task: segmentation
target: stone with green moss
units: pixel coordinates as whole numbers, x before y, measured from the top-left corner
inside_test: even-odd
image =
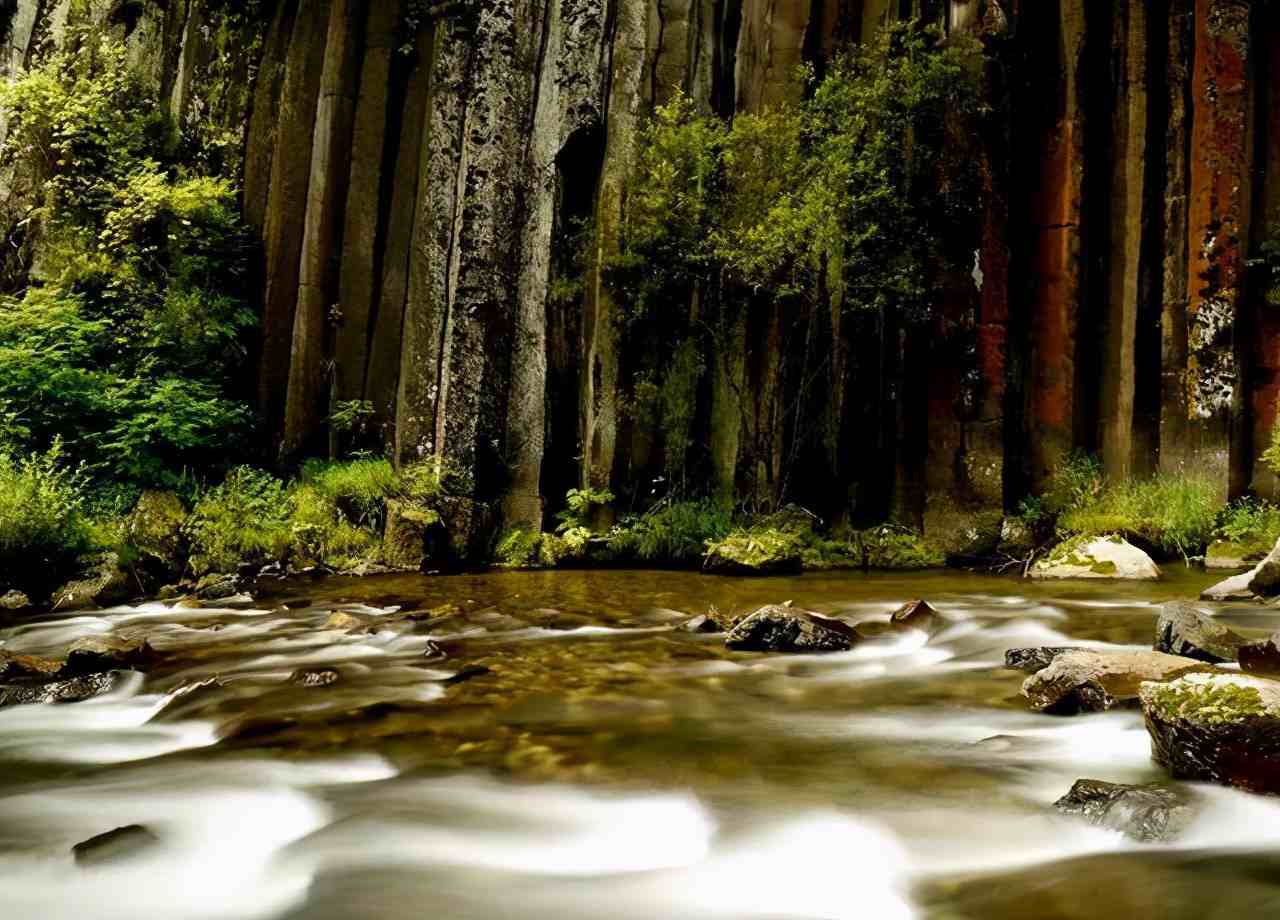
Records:
[[[724,539],[709,545],[701,571],[711,574],[765,575],[798,573],[802,569],[803,539],[795,533],[772,528],[735,531]]]
[[[1032,578],[1047,579],[1108,578],[1128,580],[1158,580],[1161,576],[1159,568],[1147,554],[1117,535],[1097,536],[1082,535],[1065,540],[1033,566],[1029,574]]]
[[[1241,569],[1253,567],[1266,556],[1271,547],[1237,541],[1217,540],[1207,548],[1205,556],[1205,568],[1210,569]]]
[[[1265,793],[1280,794],[1280,682],[1256,676],[1228,672],[1190,674],[1168,683],[1144,683],[1139,692],[1154,759],[1179,779],[1214,782]]]

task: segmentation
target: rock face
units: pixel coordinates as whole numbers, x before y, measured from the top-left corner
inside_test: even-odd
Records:
[[[133,640],[110,636],[80,638],[71,646],[63,670],[64,675],[85,675],[114,670],[143,669],[155,660],[156,653],[146,640]]]
[[[1245,639],[1212,619],[1208,614],[1194,605],[1183,601],[1176,601],[1163,604],[1156,626],[1155,650],[1213,663],[1235,661],[1241,646],[1247,644]]]
[[[1268,597],[1280,594],[1280,542],[1268,554],[1252,571],[1248,586],[1249,590],[1254,594],[1259,596]]]
[[[1108,476],[1195,468],[1227,491],[1272,494],[1275,479],[1260,460],[1280,399],[1280,322],[1261,297],[1246,296],[1248,254],[1266,235],[1280,197],[1274,4],[1236,0],[978,2],[848,3],[841,0],[496,0],[451,2],[310,0],[270,3],[8,0],[0,76],[12,76],[57,42],[68,16],[94,16],[99,33],[120,38],[154,83],[162,111],[242,138],[244,216],[263,249],[253,370],[269,456],[346,447],[328,422],[334,402],[365,402],[397,462],[436,458],[458,472],[465,503],[444,524],[451,546],[471,553],[498,524],[533,530],[571,488],[591,486],[633,496],[666,467],[661,429],[627,410],[642,374],[659,379],[672,358],[652,330],[631,331],[604,271],[626,231],[628,176],[648,114],[679,90],[702,112],[730,116],[773,107],[799,91],[787,79],[798,64],[820,65],[846,41],[867,41],[885,20],[914,17],[981,38],[983,130],[956,142],[980,169],[975,273],[944,283],[934,321],[909,330],[890,317],[856,318],[839,303],[787,310],[743,296],[715,306],[697,289],[673,297],[668,314],[717,331],[694,396],[692,437],[719,498],[801,502],[836,521],[857,509],[933,523],[943,496],[982,516],[1045,483],[1072,448],[1099,447]],[[0,167],[0,220],[16,228],[39,192],[39,183]],[[1065,577],[1102,577],[1112,558],[1096,558]],[[1007,526],[1001,544],[1020,559],[1031,547]],[[893,406],[854,396],[894,392]],[[417,539],[411,535],[402,564],[414,565]]]
[[[1139,785],[1124,785],[1083,778],[1076,782],[1068,793],[1054,803],[1056,809],[1065,814],[1080,816],[1095,825],[1118,831],[1139,842],[1158,842],[1176,838],[1195,816],[1190,797],[1185,791],[1159,784]]]
[[[842,651],[852,648],[860,638],[855,630],[843,622],[791,607],[771,605],[759,609],[741,620],[730,629],[724,642],[729,649],[749,651],[813,652]]]
[[[114,553],[109,553],[95,561],[87,571],[78,578],[65,584],[54,592],[52,599],[54,610],[73,610],[89,608],[105,607],[125,602],[140,592],[139,587],[126,572],[121,569],[118,558]]]
[[[1169,681],[1190,673],[1208,670],[1208,666],[1189,659],[1157,652],[1124,652],[1073,650],[1059,655],[1046,667],[1026,679],[1021,690],[1034,709],[1054,714],[1104,711],[1138,699],[1140,685],[1149,681]]]
[[[1227,541],[1220,540],[1214,542],[1207,548],[1205,556],[1205,568],[1210,569],[1234,569],[1253,568],[1268,554],[1264,551],[1259,552],[1257,548]]]
[[[1146,553],[1118,536],[1092,538],[1078,537],[1067,541],[1057,547],[1045,558],[1036,563],[1030,571],[1031,577],[1041,579],[1065,579],[1086,578],[1090,579],[1155,580],[1160,578],[1160,570]]]
[[[1264,793],[1280,793],[1280,682],[1248,675],[1223,673],[1188,675],[1170,683],[1142,685],[1141,701],[1154,759],[1175,778],[1220,783]]]

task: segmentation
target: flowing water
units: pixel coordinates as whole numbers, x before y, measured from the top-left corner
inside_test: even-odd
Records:
[[[1158,780],[1139,713],[1126,711],[1067,718],[1030,714],[1016,696],[1022,675],[999,668],[1005,648],[1030,645],[1149,646],[1158,603],[1197,594],[1214,576],[1175,570],[1160,585],[1054,584],[951,574],[740,580],[667,572],[547,572],[288,583],[255,605],[195,608],[158,604],[44,618],[0,631],[6,650],[54,654],[84,634],[145,635],[162,656],[148,674],[121,673],[111,694],[78,704],[0,708],[0,895],[3,917],[150,920],[473,918],[1206,918],[1280,915],[1280,800],[1196,786],[1197,819],[1175,844],[1144,845],[1055,813],[1050,806],[1079,777],[1126,782]],[[781,600],[857,622],[878,620],[910,598],[925,597],[953,621],[942,633],[887,635],[846,653],[801,657],[726,652],[720,639],[673,628],[713,604],[726,613]],[[120,860],[77,866],[70,847],[107,830],[139,823],[159,839]],[[1220,612],[1238,630],[1261,635],[1280,625],[1280,611],[1244,606]],[[337,671],[335,683],[305,687],[288,678],[299,668]],[[325,626],[335,609],[369,622],[367,632]]]

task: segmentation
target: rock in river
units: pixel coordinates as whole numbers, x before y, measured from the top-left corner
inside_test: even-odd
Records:
[[[1250,573],[1249,590],[1256,595],[1268,597],[1280,594],[1280,540],[1267,555]]]
[[[15,705],[23,705],[80,702],[110,691],[115,683],[115,675],[111,673],[99,673],[47,681],[29,681],[0,685],[0,708]]]
[[[1155,580],[1161,578],[1160,570],[1147,554],[1117,535],[1097,537],[1076,537],[1065,541],[1032,567],[1030,574],[1032,578],[1048,579],[1099,578],[1134,580]]]
[[[1054,803],[1054,807],[1062,813],[1083,817],[1092,824],[1121,832],[1132,839],[1142,842],[1164,841],[1176,837],[1190,822],[1194,815],[1190,796],[1184,790],[1160,784],[1127,785],[1082,778],[1076,782],[1068,793]]]
[[[1250,587],[1254,573],[1250,571],[1226,578],[1201,592],[1200,599],[1210,601],[1226,601],[1251,600],[1256,597]]]
[[[889,624],[891,629],[912,629],[922,631],[931,636],[949,625],[949,621],[924,600],[914,600],[905,604],[892,613]]]
[[[146,640],[132,640],[108,635],[86,637],[76,641],[69,651],[62,673],[66,675],[85,675],[120,669],[143,669],[155,659],[155,651]]]
[[[728,633],[725,641],[726,647],[737,650],[803,652],[842,651],[850,648],[859,641],[859,633],[846,623],[792,607],[777,605],[770,605],[761,608],[736,623]]]
[[[1004,668],[1011,670],[1018,670],[1032,675],[1046,667],[1062,653],[1080,650],[1075,647],[1026,647],[1006,650]]]
[[[1222,672],[1215,674],[1191,674],[1169,683],[1147,683],[1141,687],[1141,701],[1154,757],[1174,778],[1221,783],[1263,793],[1280,793],[1280,682],[1250,675]]]
[[[1246,644],[1246,639],[1216,621],[1208,614],[1193,604],[1183,601],[1172,601],[1163,605],[1156,625],[1155,650],[1213,663],[1235,661],[1240,647]]]
[[[149,829],[141,825],[134,824],[116,828],[74,845],[72,849],[77,866],[86,867],[121,861],[152,847],[160,842],[160,838]]]
[[[1060,654],[1046,667],[1026,679],[1021,691],[1035,709],[1055,714],[1104,711],[1138,697],[1140,685],[1145,681],[1169,681],[1193,672],[1215,670],[1201,662],[1153,651],[1100,651],[1079,649]]]
[[[1237,659],[1243,671],[1253,674],[1280,676],[1280,633],[1262,641],[1251,642],[1239,647]]]

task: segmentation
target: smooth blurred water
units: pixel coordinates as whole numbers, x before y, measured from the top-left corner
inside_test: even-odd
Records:
[[[0,708],[0,885],[6,918],[192,918],[758,918],[1214,917],[1280,914],[1280,801],[1216,788],[1196,788],[1197,818],[1177,843],[1145,846],[1056,813],[1049,806],[1080,777],[1127,782],[1158,780],[1139,713],[1124,711],[1065,719],[1029,713],[1016,694],[1023,675],[1000,669],[1005,648],[1026,645],[1149,646],[1159,602],[1195,595],[1213,576],[1176,570],[1160,585],[1044,584],[957,574],[809,576],[747,581],[668,572],[553,572],[288,583],[256,607],[186,608],[159,604],[50,617],[0,631],[7,650],[54,654],[83,634],[146,635],[161,657],[147,675],[123,674],[111,694],[81,704]],[[952,621],[941,633],[886,635],[843,654],[794,656],[727,653],[718,637],[684,633],[677,624],[713,604],[726,613],[783,600],[855,622],[885,620],[896,605],[923,596]],[[76,866],[70,848],[79,841],[131,823],[147,826],[160,842],[108,865]],[[1243,605],[1219,611],[1237,630],[1260,635],[1280,626],[1280,610]],[[334,668],[341,677],[329,686],[303,687],[288,680],[297,668]],[[334,609],[366,619],[370,628],[354,634],[324,625]]]

